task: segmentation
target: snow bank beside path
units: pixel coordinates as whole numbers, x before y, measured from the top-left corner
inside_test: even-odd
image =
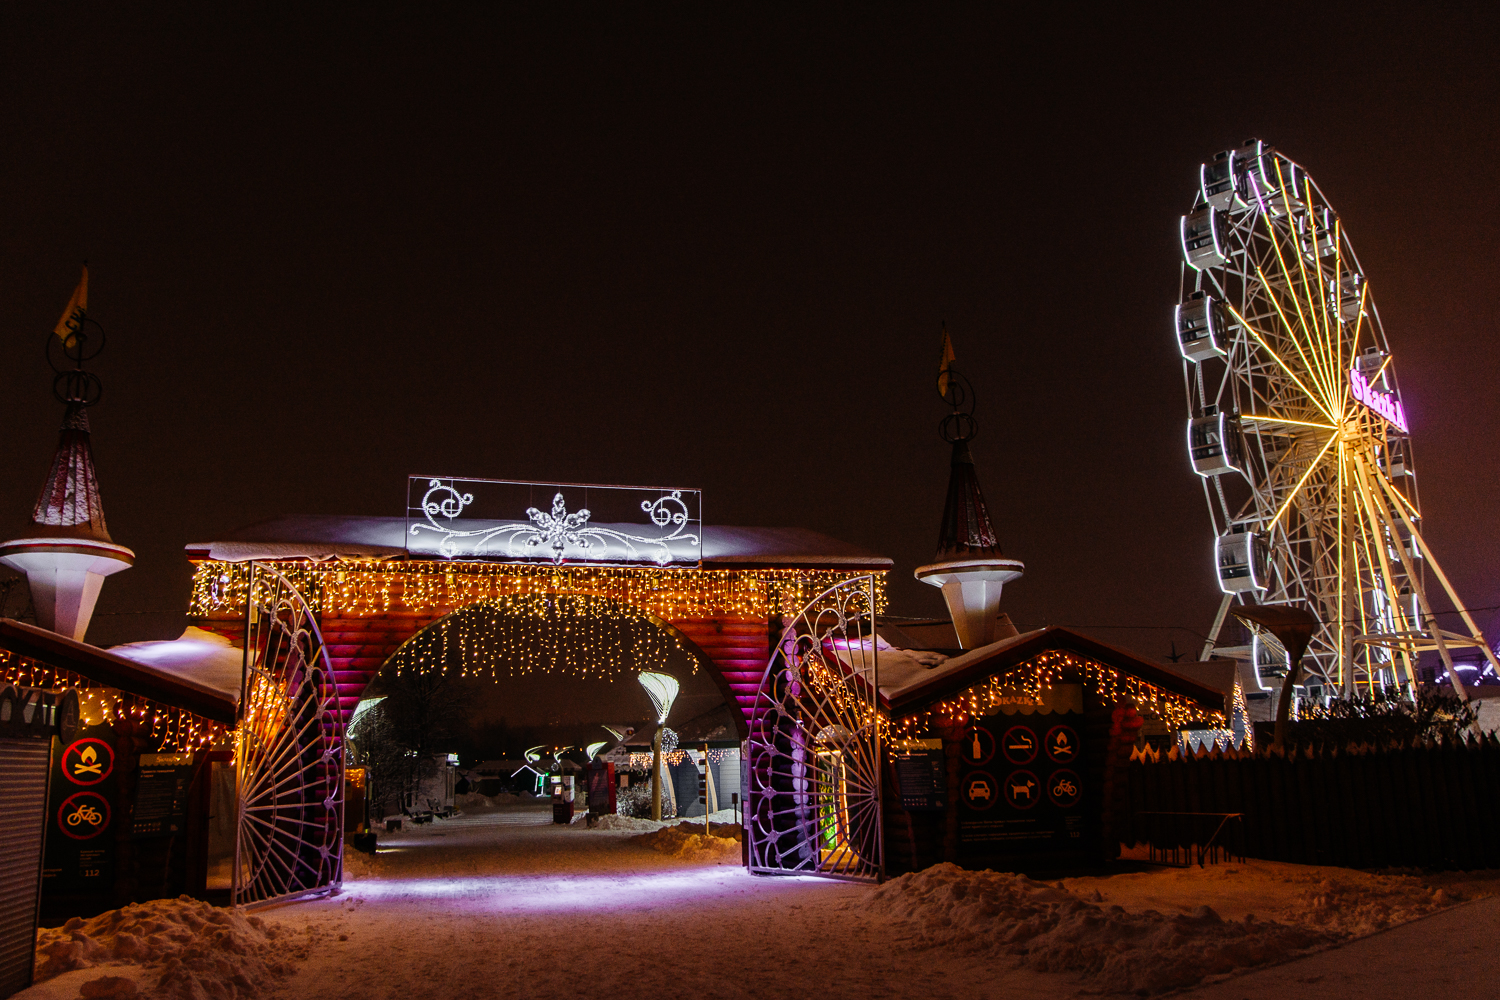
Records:
[[[1064,888],[1009,874],[966,871],[952,864],[943,864],[889,881],[858,906],[902,920],[909,932],[909,944],[920,949],[942,947],[962,953],[1013,956],[1014,963],[1040,972],[1078,972],[1091,979],[1091,987],[1107,992],[1155,993],[1199,983],[1206,977],[1283,960],[1349,936],[1337,930],[1254,920],[1225,921],[1211,908],[1203,905],[1188,913],[1167,916],[1155,910],[1135,913],[1085,900]]]
[[[312,939],[292,936],[274,922],[185,897],[134,904],[86,920],[74,917],[60,928],[42,929],[38,934],[36,979],[39,983],[73,970],[99,969],[102,975],[81,981],[80,996],[135,996],[140,976],[104,973],[103,967],[127,967],[152,971],[145,979],[146,996],[189,999],[254,997],[294,970],[294,962],[307,959]]]
[[[631,838],[632,842],[675,857],[706,863],[739,864],[741,859],[740,839],[742,832],[738,825],[727,824],[713,828],[711,836],[704,836],[702,824],[685,821],[674,826],[667,827]]]
[[[599,817],[589,829],[593,830],[612,831],[649,832],[680,825],[692,825],[701,830],[704,824],[702,816],[685,819],[672,819],[659,821],[616,814],[610,814]],[[737,831],[740,827],[735,823],[736,814],[733,809],[722,809],[710,814],[708,818],[716,835],[720,826],[733,826]]]
[[[593,826],[584,826],[585,829],[605,831],[617,831],[646,832],[658,830],[669,825],[673,821],[657,821],[615,814],[608,814],[598,818]]]

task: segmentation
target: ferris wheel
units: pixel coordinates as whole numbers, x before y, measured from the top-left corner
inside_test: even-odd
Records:
[[[1408,425],[1389,345],[1366,278],[1337,214],[1303,167],[1256,139],[1203,163],[1192,211],[1181,218],[1182,272],[1175,324],[1189,412],[1187,442],[1193,470],[1201,477],[1215,536],[1214,556],[1222,602],[1201,658],[1212,653],[1233,602],[1303,606],[1321,622],[1303,660],[1310,694],[1329,689],[1347,694],[1387,684],[1412,685],[1418,654],[1436,649],[1457,691],[1463,691],[1450,654],[1454,647],[1479,647],[1498,673],[1500,665],[1466,610],[1463,633],[1439,628],[1427,597],[1426,579],[1433,576],[1457,608],[1464,608],[1425,543]],[[1273,638],[1257,636],[1250,646],[1230,651],[1252,661],[1261,690],[1279,687],[1287,659]]]

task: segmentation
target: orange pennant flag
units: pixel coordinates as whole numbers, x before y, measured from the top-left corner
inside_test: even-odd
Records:
[[[74,336],[80,328],[87,309],[88,279],[87,265],[84,265],[79,283],[75,289],[54,332],[63,342],[65,346],[71,346]]]
[[[944,323],[942,338],[942,354],[938,382],[939,396],[946,396],[949,384],[949,371],[955,356],[952,345]]]

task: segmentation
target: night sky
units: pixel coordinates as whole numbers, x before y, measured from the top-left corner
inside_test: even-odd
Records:
[[[0,339],[0,526],[21,534],[50,459],[61,414],[42,347],[88,259],[92,313],[108,330],[103,402],[90,415],[109,528],[138,564],[106,582],[91,642],[175,636],[191,576],[181,546],[281,512],[402,515],[408,473],[701,487],[708,523],[810,527],[893,557],[892,612],[941,614],[939,595],[910,576],[934,551],[948,463],[933,384],[943,319],[979,396],[978,469],[1006,551],[1029,566],[1001,604],[1018,623],[1070,625],[1151,656],[1197,648],[1217,606],[1207,508],[1184,449],[1185,399],[1170,323],[1178,279],[1177,217],[1191,205],[1200,161],[1256,135],[1305,165],[1338,210],[1372,283],[1411,418],[1428,538],[1469,606],[1500,606],[1495,262],[1500,249],[1497,29],[1492,15],[1197,4],[1175,12],[901,10],[626,6],[412,5],[402,14],[318,4],[318,10],[10,3],[0,6]]]

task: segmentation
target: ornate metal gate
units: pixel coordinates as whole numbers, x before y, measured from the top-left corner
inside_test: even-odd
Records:
[[[808,874],[862,881],[881,881],[884,876],[879,695],[875,626],[876,579],[870,575],[848,579],[815,597],[783,630],[763,674],[750,720],[748,794],[745,825],[751,872],[772,874]]]
[[[245,652],[236,751],[237,837],[231,901],[237,905],[266,902],[337,889],[342,881],[344,738],[336,684],[315,618],[301,594],[280,572],[251,563],[247,603]]]

